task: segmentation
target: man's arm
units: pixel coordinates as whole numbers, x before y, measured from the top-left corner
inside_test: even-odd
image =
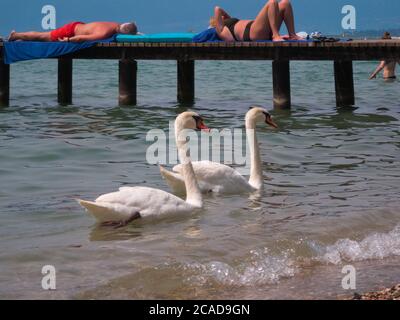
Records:
[[[371,80],[375,78],[376,78],[377,75],[383,70],[387,63],[385,62],[387,61],[383,61],[378,65],[377,69],[373,72],[369,78],[369,80]]]

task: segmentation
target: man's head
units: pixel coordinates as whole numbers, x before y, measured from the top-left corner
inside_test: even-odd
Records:
[[[136,24],[133,22],[129,22],[131,23],[124,23],[119,26],[119,28],[118,32],[122,34],[130,34],[134,35],[138,32]]]
[[[391,34],[389,32],[385,32],[383,36],[382,37],[383,40],[388,40],[392,39],[391,36]]]

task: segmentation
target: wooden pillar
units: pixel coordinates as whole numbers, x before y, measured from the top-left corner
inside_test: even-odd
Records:
[[[334,62],[335,85],[336,97],[336,102],[337,106],[350,106],[355,104],[354,88],[353,71],[353,66],[352,61],[345,61],[339,60]]]
[[[193,103],[195,99],[195,64],[194,60],[178,60],[177,63],[177,96],[178,102],[183,103]]]
[[[120,59],[119,62],[119,105],[123,106],[136,105],[137,103],[137,63],[135,60],[127,59]]]
[[[70,58],[59,58],[58,61],[58,100],[59,104],[63,105],[67,105],[72,104],[72,82],[73,64],[73,60]]]
[[[1,58],[0,63],[0,107],[8,106],[9,104],[10,92],[10,65],[4,64],[3,60]]]
[[[274,108],[286,109],[291,107],[291,100],[290,77],[290,64],[289,60],[274,60],[272,69],[273,75],[273,96]]]

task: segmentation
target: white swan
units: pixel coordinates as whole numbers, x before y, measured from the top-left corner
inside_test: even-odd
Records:
[[[250,108],[246,115],[245,123],[247,140],[249,145],[251,159],[250,177],[248,182],[239,172],[226,165],[209,161],[200,161],[192,163],[195,174],[202,192],[210,192],[230,194],[235,194],[239,193],[252,192],[263,188],[263,175],[261,158],[255,130],[257,123],[265,123],[277,129],[277,126],[272,119],[271,115],[263,108],[255,106]],[[165,178],[166,182],[175,193],[182,194],[185,192],[185,188],[184,180],[182,175],[183,171],[182,165],[176,165],[171,172],[160,166],[161,175]]]
[[[181,132],[185,129],[208,129],[203,123],[203,119],[197,114],[193,112],[184,112],[177,117],[175,123],[175,136],[180,160],[182,165],[181,170],[183,180],[186,187],[186,192],[187,196],[185,201],[178,197],[162,190],[146,187],[121,187],[119,191],[102,195],[94,201],[77,200],[81,206],[85,208],[103,225],[113,225],[122,226],[139,217],[156,216],[171,214],[191,212],[196,209],[202,208],[202,197],[193,169],[190,159],[187,155],[186,144],[186,139],[180,137]]]

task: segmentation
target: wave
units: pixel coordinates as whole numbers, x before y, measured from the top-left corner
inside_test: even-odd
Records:
[[[400,256],[400,225],[390,232],[386,233],[375,233],[370,235],[359,241],[348,239],[341,239],[332,245],[325,245],[310,241],[304,243],[307,248],[301,247],[302,255],[296,254],[296,248],[286,250],[279,254],[272,254],[269,249],[257,250],[250,251],[250,256],[243,261],[234,266],[224,262],[218,261],[214,261],[207,263],[198,263],[186,264],[182,267],[187,275],[188,272],[187,283],[206,286],[206,285],[215,284],[233,286],[247,286],[279,283],[280,279],[293,277],[305,267],[308,267],[313,264],[326,265],[338,265],[342,263],[353,262],[375,259],[382,259],[394,256]],[[303,255],[307,251],[307,258]]]
[[[194,272],[196,274],[188,278],[189,282],[195,281],[195,283],[202,285],[207,285],[210,281],[225,285],[240,285],[244,286],[258,284],[277,283],[281,277],[292,277],[298,271],[294,260],[290,258],[288,251],[278,256],[269,255],[267,250],[261,251],[255,250],[251,252],[251,258],[235,267],[223,262],[215,261],[204,264],[195,263],[184,266],[186,270]]]
[[[337,265],[344,262],[353,262],[374,259],[381,259],[393,256],[400,256],[400,224],[395,229],[388,233],[375,233],[366,237],[366,238],[361,241],[357,241],[348,239],[340,239],[334,244],[326,247],[325,253],[319,258],[319,261]]]

